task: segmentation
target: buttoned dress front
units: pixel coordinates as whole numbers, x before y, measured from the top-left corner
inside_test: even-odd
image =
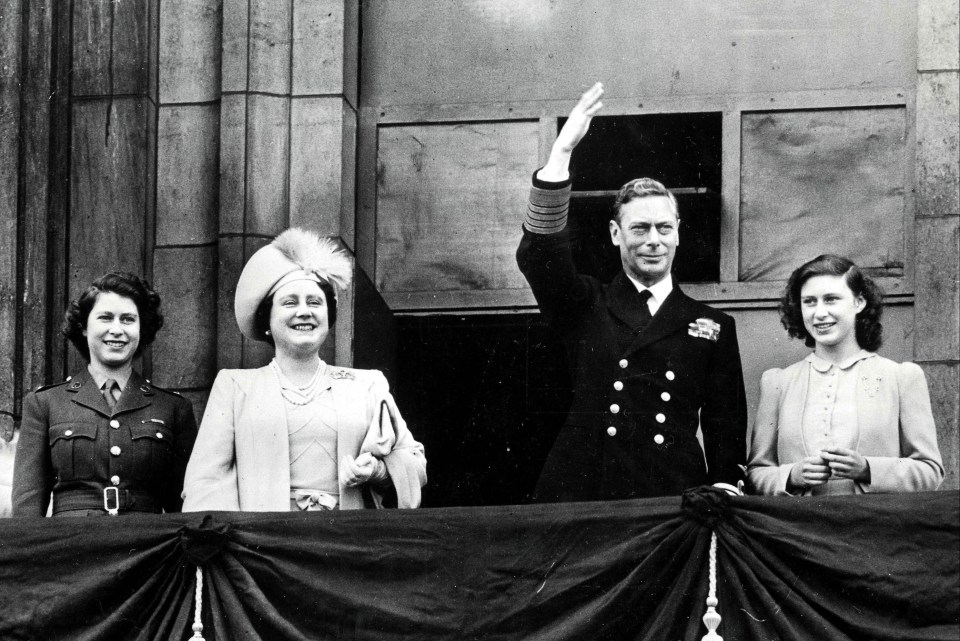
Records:
[[[530,231],[540,221],[551,221],[566,215],[569,185],[537,182],[531,190],[530,208],[516,259],[530,285],[546,321],[557,330],[565,345],[574,388],[574,398],[566,420],[552,448],[535,492],[539,501],[608,500],[681,494],[688,487],[721,481],[735,485],[742,477],[741,464],[745,463],[746,404],[735,324],[730,316],[691,299],[676,285],[646,326],[637,289],[622,271],[608,285],[575,271],[568,234],[562,221],[545,232]],[[702,430],[703,448],[697,438],[698,428]],[[691,329],[699,324],[705,331]]]
[[[115,488],[120,511],[180,512],[183,475],[197,431],[191,403],[181,396],[154,386],[137,373],[132,373],[115,407],[111,409],[88,371],[84,369],[65,383],[41,388],[24,399],[24,414],[15,462],[13,486],[13,516],[46,516],[51,499],[53,515],[72,513],[104,514],[104,488]]]
[[[934,490],[940,485],[944,473],[926,380],[920,367],[913,363],[899,363],[870,352],[862,351],[839,364],[832,364],[812,354],[787,368],[766,370],[761,377],[760,396],[757,412],[749,437],[748,479],[752,491],[762,494],[788,494],[787,485],[792,467],[806,457],[818,456],[823,447],[838,446],[855,450],[865,457],[870,469],[870,483],[838,479],[796,492],[805,495],[860,494],[870,492],[900,492]]]

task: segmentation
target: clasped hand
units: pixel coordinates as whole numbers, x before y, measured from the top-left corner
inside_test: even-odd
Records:
[[[821,485],[832,479],[849,479],[861,482],[869,482],[870,478],[868,462],[862,455],[852,449],[836,447],[830,447],[821,451],[819,456],[807,457],[795,464],[791,470],[790,481],[796,487],[811,487]]]
[[[381,463],[378,459],[368,452],[363,452],[354,459],[351,455],[344,455],[341,461],[340,468],[340,480],[343,485],[347,487],[354,487],[366,483],[373,477]]]

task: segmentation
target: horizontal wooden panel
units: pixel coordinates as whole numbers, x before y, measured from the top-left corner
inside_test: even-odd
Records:
[[[704,94],[777,92],[817,89],[912,85],[916,67],[916,6],[910,2],[877,3],[871,0],[792,1],[771,3],[760,0],[725,0],[705,3],[694,0],[610,0],[603,2],[578,2],[574,0],[466,0],[454,3],[443,0],[397,0],[363,5],[363,72],[361,96],[365,105],[485,103],[519,100],[574,99],[597,79],[606,82],[609,98]]]
[[[903,275],[906,192],[906,111],[902,108],[743,113],[741,131],[740,206],[740,280],[785,280],[797,266],[824,252],[845,255],[858,264],[894,276]]]
[[[479,290],[445,290],[418,292],[385,292],[383,296],[389,307],[396,313],[427,313],[438,310],[462,313],[485,309],[499,309],[507,311],[532,311],[537,305],[530,289],[525,286],[521,289]],[[682,283],[683,291],[695,299],[708,303],[721,309],[775,308],[785,287],[785,281],[755,281],[738,283]],[[886,294],[885,300],[887,304],[911,304],[913,299],[908,283],[900,278],[879,277],[875,279]]]
[[[514,257],[521,234],[521,223],[529,189],[529,177],[538,160],[538,122],[502,122],[469,124],[384,127],[379,130],[377,213],[377,258],[376,283],[380,292],[433,292],[439,290],[496,290],[526,287]]]

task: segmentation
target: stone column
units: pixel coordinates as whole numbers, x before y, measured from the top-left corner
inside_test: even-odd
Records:
[[[957,489],[960,485],[958,476],[960,441],[958,426],[960,422],[960,167],[960,40],[960,13],[956,0],[918,0],[918,61],[916,119],[916,205],[915,238],[916,253],[915,290],[915,360],[924,368],[929,384],[941,450],[947,474],[943,489]]]
[[[152,244],[152,283],[162,296],[165,325],[154,344],[152,370],[154,382],[190,398],[199,414],[217,370],[217,299],[218,199],[219,190],[218,161],[220,125],[221,3],[217,0],[153,0],[150,4],[149,95],[151,103],[148,148],[148,218],[153,217],[152,230],[148,226],[147,245]]]
[[[218,367],[250,367],[264,364],[273,352],[266,345],[241,339],[233,314],[234,288],[245,260],[287,226],[300,226],[340,240],[346,248],[353,251],[358,24],[359,10],[357,0],[224,0],[220,157],[220,182]],[[353,291],[339,301],[337,330],[326,343],[322,356],[327,360],[348,366],[352,361]]]

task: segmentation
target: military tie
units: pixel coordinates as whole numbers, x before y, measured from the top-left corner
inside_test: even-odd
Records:
[[[646,289],[638,292],[639,308],[638,313],[639,323],[635,331],[638,333],[642,331],[649,323],[653,319],[647,304],[652,295],[651,291]]]
[[[111,411],[114,409],[117,403],[117,399],[114,393],[115,389],[119,396],[119,386],[116,380],[112,379],[107,379],[103,386],[103,395],[106,402]]]

